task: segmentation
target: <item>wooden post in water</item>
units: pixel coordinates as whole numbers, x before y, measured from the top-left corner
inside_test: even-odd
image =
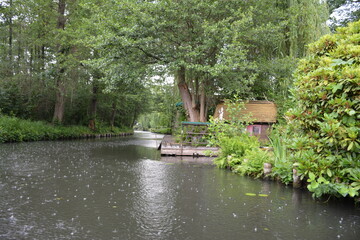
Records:
[[[296,168],[293,168],[293,187],[296,188],[300,188],[301,186],[301,180],[299,175],[298,177],[298,172]]]
[[[265,178],[269,177],[270,173],[271,175],[272,169],[272,164],[270,163],[264,163],[263,166],[264,176]]]

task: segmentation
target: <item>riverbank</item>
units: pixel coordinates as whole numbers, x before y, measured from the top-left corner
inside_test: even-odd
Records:
[[[323,199],[329,199],[330,197],[343,198],[352,198],[356,203],[360,203],[359,192],[360,187],[359,177],[360,177],[358,168],[354,168],[338,166],[331,166],[330,164],[322,165],[323,170],[318,172],[310,167],[306,169],[302,167],[300,160],[294,159],[294,149],[290,149],[288,145],[285,141],[287,141],[286,136],[273,133],[269,148],[260,148],[260,145],[256,139],[245,134],[239,136],[219,138],[220,148],[219,155],[214,161],[218,167],[229,170],[240,175],[280,182],[287,185],[291,185],[295,188],[306,189],[311,192],[314,198]],[[331,177],[336,173],[337,179],[343,178],[342,182],[331,181]]]
[[[35,121],[25,120],[14,117],[4,116],[0,116],[0,143],[30,141],[53,140],[75,139],[90,138],[112,137],[129,135],[133,134],[133,130],[129,128],[129,129],[120,128],[114,127],[115,128],[101,126],[95,131],[87,127],[83,126],[58,126],[39,121]]]

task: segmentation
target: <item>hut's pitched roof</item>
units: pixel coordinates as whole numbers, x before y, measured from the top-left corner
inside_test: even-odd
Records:
[[[260,123],[276,123],[277,109],[276,105],[272,102],[268,101],[250,101],[245,104],[245,108],[240,111],[239,116],[240,117],[243,115],[251,115],[251,120],[252,118],[253,122]],[[228,120],[228,113],[226,110],[226,105],[223,103],[219,104],[218,104],[215,111],[214,118],[216,118]]]

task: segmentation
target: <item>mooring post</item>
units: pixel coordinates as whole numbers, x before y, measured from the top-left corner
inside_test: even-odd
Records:
[[[266,178],[271,174],[272,170],[272,164],[270,163],[264,163],[263,165],[263,169],[265,178]]]

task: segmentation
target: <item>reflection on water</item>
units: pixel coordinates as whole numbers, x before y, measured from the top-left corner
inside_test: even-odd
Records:
[[[354,207],[352,202],[335,202],[323,203],[314,201],[308,193],[268,181],[261,181],[239,176],[214,167],[209,159],[161,157],[157,149],[162,136],[138,131],[135,136],[119,138],[75,141],[41,142],[0,145],[0,239],[357,239],[360,233],[360,216],[359,209]]]

